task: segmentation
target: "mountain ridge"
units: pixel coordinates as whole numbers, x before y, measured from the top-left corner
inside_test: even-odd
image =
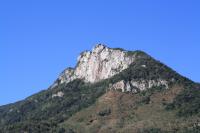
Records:
[[[126,50],[117,48],[110,48],[103,44],[96,44],[91,51],[87,51],[89,50],[83,52],[78,56],[77,63],[75,67],[75,68],[70,67],[65,69],[60,75],[58,79],[61,83],[65,82],[69,82],[75,79],[80,78],[78,79],[83,79],[87,82],[97,82],[100,80],[108,78],[125,69],[133,62],[134,58],[134,52],[131,53],[133,54],[128,54],[131,52]],[[119,69],[119,70],[115,72],[114,69]],[[84,73],[81,72],[84,71]],[[101,74],[100,76],[98,75]]]
[[[143,132],[166,132],[185,131],[189,132],[194,130],[198,131],[200,118],[200,98],[200,88],[198,84],[182,76],[167,66],[151,57],[151,56],[142,51],[128,51],[117,48],[109,48],[101,44],[97,44],[92,51],[88,51],[84,52],[79,56],[76,68],[69,68],[63,72],[50,88],[40,92],[29,97],[22,101],[0,107],[0,132],[6,133],[25,132],[31,133],[46,132],[88,132]],[[174,123],[172,121],[177,121],[175,126],[169,125],[165,127],[162,125]],[[149,109],[155,118],[144,114],[149,114]],[[180,124],[183,118],[185,120],[184,125]],[[169,114],[170,119],[164,117]],[[138,125],[133,127],[133,124]],[[146,116],[144,120],[143,115]],[[107,101],[106,103],[101,101]]]

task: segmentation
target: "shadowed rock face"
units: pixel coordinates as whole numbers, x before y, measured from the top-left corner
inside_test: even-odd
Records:
[[[130,64],[134,62],[136,56],[137,55],[133,54],[128,55],[128,51],[118,49],[114,49],[106,47],[105,45],[99,44],[92,49],[92,51],[86,51],[81,54],[78,58],[78,63],[76,68],[67,68],[59,77],[59,81],[62,83],[67,83],[75,79],[84,79],[85,82],[89,82],[93,83],[99,81],[103,79],[106,79],[111,77],[125,69],[129,67]]]

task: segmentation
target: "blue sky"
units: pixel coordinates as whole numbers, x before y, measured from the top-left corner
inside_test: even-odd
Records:
[[[90,50],[96,43],[102,43],[106,44],[110,47],[121,47],[130,50],[143,50],[174,69],[181,74],[188,77],[196,82],[200,82],[200,36],[200,1],[196,0],[145,0],[94,0],[86,0],[82,1],[72,0],[0,0],[0,105],[14,102],[22,99],[41,90],[48,88],[64,68],[75,65],[77,57],[82,50]]]

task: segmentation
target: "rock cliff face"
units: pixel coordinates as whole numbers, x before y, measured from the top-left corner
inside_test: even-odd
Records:
[[[115,49],[109,48],[104,45],[100,44],[98,44],[91,50],[93,51],[86,51],[80,54],[77,65],[75,68],[68,68],[61,73],[57,81],[53,86],[52,84],[52,88],[56,86],[60,83],[68,83],[76,79],[81,79],[85,81],[86,82],[94,83],[99,81],[105,79],[109,78],[119,73],[125,69],[126,69],[138,58],[137,53],[138,52],[132,52],[121,49]],[[150,88],[154,86],[160,86],[162,85],[168,88],[168,84],[167,81],[160,79],[156,79],[158,80],[132,80],[128,82],[121,81],[117,83],[110,87],[110,89],[112,88],[117,90],[120,89],[124,92],[126,91],[131,92],[136,92],[139,90],[141,91]],[[147,66],[145,65],[140,66],[146,68]]]
[[[105,79],[109,78],[120,72],[128,67],[135,59],[136,58],[134,54],[130,55],[128,55],[128,51],[123,50],[119,49],[113,49],[109,48],[104,45],[100,44],[98,44],[91,50],[93,51],[86,51],[82,53],[81,54],[78,58],[78,63],[76,67],[77,68],[67,68],[59,77],[60,84],[61,83],[67,83],[75,79],[82,79],[86,82],[90,82],[92,83]]]
[[[91,52],[85,52],[79,56],[78,60],[79,64],[76,69],[75,71],[75,75],[79,78],[83,79],[88,82],[96,82],[100,80],[108,78],[120,72],[128,67],[135,59],[134,55],[130,56],[127,56],[127,52],[125,51],[111,49],[103,45],[96,45]]]
[[[157,79],[159,80],[134,80],[126,82],[127,81],[122,80],[112,85],[112,83],[109,87],[109,90],[120,90],[122,92],[130,92],[135,93],[146,90],[147,89],[149,89],[153,87],[157,87],[162,86],[166,88],[167,89],[169,88],[168,83],[166,80]]]

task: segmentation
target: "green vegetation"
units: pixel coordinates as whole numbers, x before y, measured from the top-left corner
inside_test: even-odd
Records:
[[[117,75],[116,75],[109,81],[112,83],[114,83],[121,80],[130,81],[134,79],[136,80],[140,80],[142,79],[146,80],[163,79],[168,81],[171,82],[173,81],[177,83],[181,83],[186,81],[189,82],[189,80],[188,79],[181,76],[170,68],[163,64],[158,61],[155,60],[148,55],[143,52],[139,51],[137,52],[135,52],[137,57],[135,62],[132,63],[128,69],[126,69]],[[142,66],[145,65],[145,67]]]
[[[107,109],[104,109],[98,112],[98,115],[101,116],[106,116],[111,114],[111,109],[109,108],[105,108]]]
[[[122,48],[112,48],[115,50],[126,51]]]
[[[80,80],[76,80],[68,84],[64,84],[60,85],[53,89],[48,89],[47,91],[43,91],[37,94],[30,97],[25,100],[18,103],[7,106],[0,107],[0,116],[1,120],[0,127],[0,131],[8,131],[13,132],[20,131],[41,132],[45,131],[49,132],[56,128],[58,123],[60,123],[67,119],[75,113],[82,109],[87,107],[94,103],[98,97],[105,93],[105,91],[108,86],[108,84],[104,81],[94,84],[87,84]],[[52,97],[52,95],[60,91],[64,93],[64,97]]]
[[[156,93],[158,93],[165,90],[165,86],[161,86],[157,87],[158,86],[154,87],[153,87],[145,91],[143,91],[139,93],[138,93],[141,99],[142,100],[138,101],[138,104],[149,104],[151,101],[151,96]]]
[[[161,129],[157,128],[150,128],[148,129],[143,129],[138,132],[140,133],[164,133]]]
[[[180,116],[189,117],[187,116],[195,115],[199,115],[200,117],[200,86],[198,85],[190,85],[190,87],[186,87],[174,100],[174,101],[166,106],[166,109],[170,110],[174,109],[178,110],[178,111],[177,115]]]
[[[177,84],[181,85],[185,87],[175,98],[173,102],[167,101],[163,104],[163,99],[165,100],[170,97],[167,92],[168,90],[164,89],[164,86],[157,87],[153,87],[145,91],[139,92],[136,94],[132,94],[133,99],[125,99],[122,103],[123,96],[119,95],[119,98],[117,102],[112,102],[110,105],[97,111],[96,107],[94,111],[95,116],[100,117],[100,122],[92,129],[89,131],[96,131],[101,125],[107,123],[103,120],[112,116],[114,112],[120,128],[127,124],[137,125],[137,122],[152,124],[152,121],[158,121],[154,127],[147,128],[139,131],[142,133],[156,133],[165,132],[159,127],[165,127],[162,125],[172,123],[177,119],[176,123],[179,123],[184,117],[188,118],[194,116],[200,117],[200,85],[195,84],[187,78],[183,77],[165,65],[155,60],[148,55],[141,51],[129,52],[128,50],[127,55],[131,55],[133,54],[137,57],[134,63],[131,64],[129,68],[114,76],[109,79],[98,82],[93,84],[85,83],[81,80],[77,79],[67,84],[59,84],[55,88],[42,91],[22,101],[4,106],[0,107],[0,133],[7,133],[5,132],[14,133],[18,132],[43,133],[74,133],[74,129],[70,127],[62,127],[61,125],[70,119],[77,113],[89,107],[95,107],[95,105],[96,100],[105,93],[110,84],[113,84],[122,80],[127,81],[136,80],[153,80],[162,79],[171,83],[170,86]],[[196,126],[190,125],[186,128],[182,129],[178,126],[174,129],[169,129],[171,130],[190,133],[191,132],[199,132],[200,130],[197,122]],[[87,113],[90,124],[97,121],[96,117],[91,119],[92,116],[86,112]],[[89,123],[82,117],[78,119],[78,123]],[[112,103],[115,103],[116,110],[110,109]],[[56,96],[59,92],[63,93],[63,96]],[[75,123],[76,128],[80,128],[80,124]],[[124,95],[129,96],[131,95],[124,93]],[[152,111],[153,113],[156,116],[152,116]],[[194,123],[191,118],[191,123]],[[119,121],[119,117],[121,117]]]

